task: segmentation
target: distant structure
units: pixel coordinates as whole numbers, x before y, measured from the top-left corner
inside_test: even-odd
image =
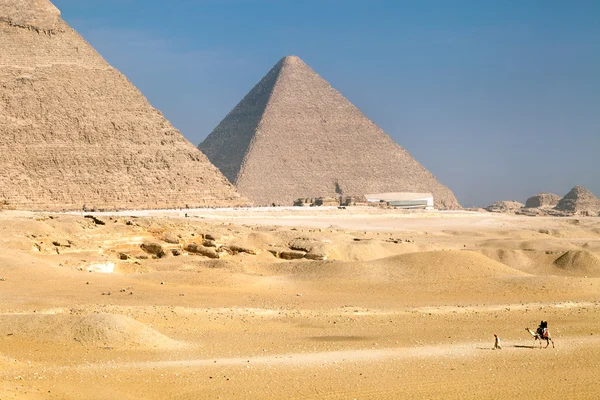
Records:
[[[580,186],[576,186],[559,201],[555,208],[556,210],[581,214],[588,214],[591,216],[597,216],[600,212],[600,200],[590,191],[584,187]]]
[[[521,210],[525,205],[517,201],[509,200],[505,200],[503,201],[499,201],[492,204],[484,209],[489,212],[502,213],[514,213]]]
[[[370,194],[364,195],[369,203],[385,203],[389,206],[406,209],[434,209],[434,199],[432,194],[428,193],[381,193],[379,194]]]
[[[527,199],[525,206],[527,208],[533,208],[552,207],[556,206],[561,198],[561,197],[555,194],[547,193],[540,193]]]
[[[238,189],[240,193],[259,205],[281,204],[291,206],[296,199],[319,198],[339,198],[343,196],[362,196],[368,193],[401,192],[433,193],[435,208],[456,209],[460,206],[453,193],[443,185],[408,153],[298,57],[288,56],[279,61],[261,81],[256,85],[199,146],[208,157]]]
[[[185,139],[145,98],[123,75],[109,65],[95,50],[61,19],[59,10],[47,0],[0,0],[0,208],[36,210],[81,210],[84,205],[88,209],[137,209],[240,205],[248,203],[201,152]]]

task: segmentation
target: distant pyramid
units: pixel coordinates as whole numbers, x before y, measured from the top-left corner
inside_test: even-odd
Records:
[[[0,0],[0,208],[43,210],[81,209],[85,204],[88,208],[107,209],[128,209],[236,205],[245,202],[221,173],[161,115],[127,79],[103,60],[100,55],[61,19],[59,10],[46,0]]]
[[[542,192],[538,194],[527,199],[525,206],[527,208],[534,208],[551,207],[556,206],[561,198],[560,196],[554,194]]]
[[[289,205],[297,198],[330,197],[340,194],[352,196],[386,192],[428,192],[433,194],[436,208],[461,208],[453,193],[423,167],[409,154],[301,60],[293,55],[282,59],[268,73],[223,120],[199,147],[208,157],[238,189],[240,193],[260,205],[276,204]]]
[[[600,200],[594,194],[584,187],[580,186],[575,186],[572,190],[559,201],[555,208],[557,210],[571,212],[585,212],[589,211],[593,213],[597,213],[600,212]]]

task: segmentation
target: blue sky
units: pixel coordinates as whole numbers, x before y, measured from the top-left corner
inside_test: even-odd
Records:
[[[485,205],[497,200],[512,199],[524,202],[527,197],[543,190],[563,195],[577,184],[587,187],[600,197],[600,1],[592,0],[496,0],[168,0],[53,0],[67,22],[86,38],[112,65],[122,71],[191,142],[198,144],[283,55],[298,55],[358,107],[452,190],[464,206]]]

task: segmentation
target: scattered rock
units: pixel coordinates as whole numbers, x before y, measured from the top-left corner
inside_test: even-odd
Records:
[[[301,259],[304,258],[307,253],[302,251],[292,250],[284,250],[279,253],[279,258],[289,260],[297,259]]]
[[[191,243],[185,247],[185,250],[191,253],[198,254],[214,259],[219,259],[220,257],[220,253],[215,250],[217,249],[213,248],[207,247],[194,243]]]
[[[161,240],[167,243],[174,244],[179,244],[179,237],[175,234],[171,232],[166,232],[168,233],[164,233],[161,237]]]
[[[227,246],[228,250],[232,253],[230,254],[246,253],[252,255],[257,255],[258,251],[255,249],[243,246],[237,245],[229,245],[231,246]]]
[[[85,215],[84,218],[86,218],[90,219],[97,225],[106,225],[106,222],[92,215]]]
[[[163,248],[161,244],[154,242],[145,242],[140,246],[142,250],[149,254],[157,256],[159,258],[165,256],[165,253]]]
[[[217,243],[214,240],[204,239],[202,244],[206,247],[211,247],[215,248],[219,247]]]
[[[328,257],[326,253],[324,253],[316,251],[312,251],[308,253],[306,253],[304,257],[307,259],[313,260],[317,260],[322,261],[327,260],[327,256]]]

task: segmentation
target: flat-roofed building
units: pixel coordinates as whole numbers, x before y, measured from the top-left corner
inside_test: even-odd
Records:
[[[434,209],[434,199],[432,194],[428,193],[393,192],[387,193],[369,194],[365,195],[369,203],[377,203],[384,202],[391,206],[409,209]]]

